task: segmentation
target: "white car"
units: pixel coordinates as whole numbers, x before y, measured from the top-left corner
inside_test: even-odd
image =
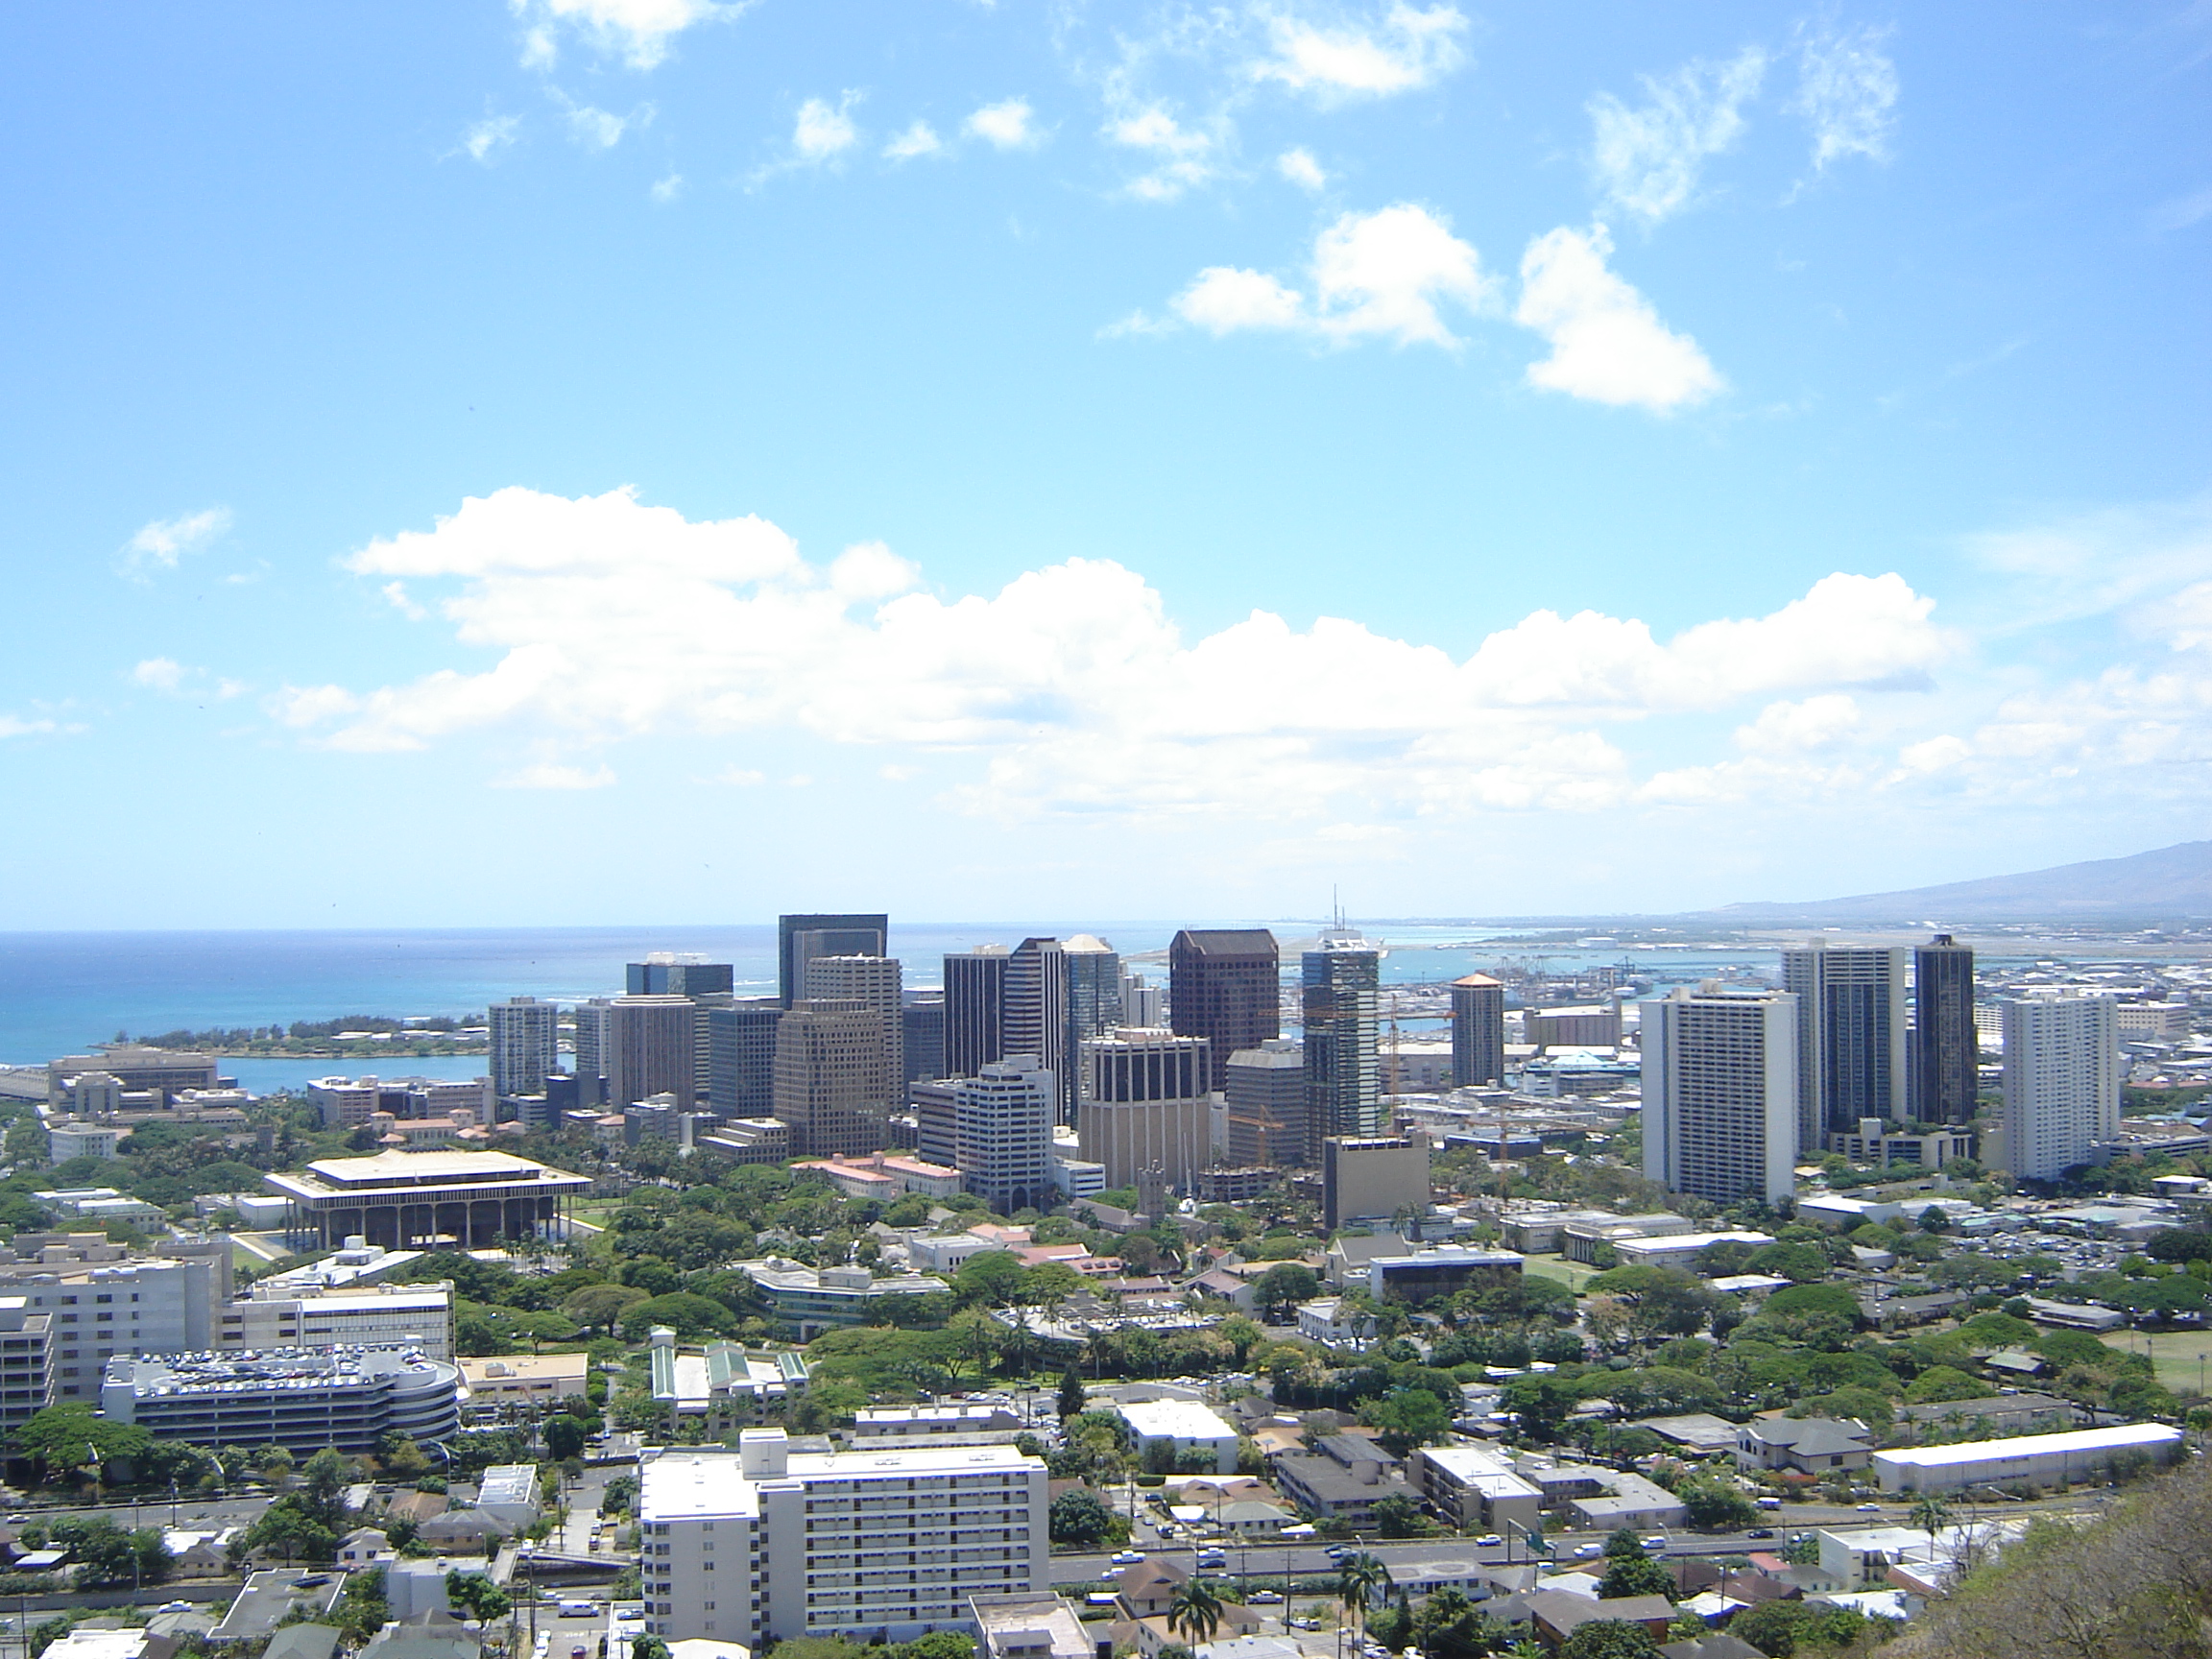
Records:
[[[1882,1506],[1879,1503],[1867,1502],[1856,1506],[1858,1512],[1866,1513],[1881,1513]]]
[[[1500,1534],[1493,1533],[1480,1536],[1473,1541],[1478,1548],[1495,1548],[1503,1547],[1505,1541]]]
[[[1126,1550],[1114,1553],[1111,1559],[1114,1564],[1122,1565],[1142,1563],[1145,1557],[1142,1551],[1131,1550]]]
[[[1669,1539],[1663,1534],[1644,1537],[1640,1542],[1646,1551],[1665,1551],[1668,1547]]]
[[[1573,1552],[1573,1558],[1579,1560],[1595,1558],[1602,1553],[1603,1546],[1599,1543],[1586,1543],[1576,1548]]]

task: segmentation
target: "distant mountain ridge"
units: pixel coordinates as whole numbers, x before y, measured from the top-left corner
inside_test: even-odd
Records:
[[[1707,914],[1743,923],[1789,922],[1932,923],[2109,919],[2149,921],[2212,916],[2212,841],[2195,841],[2117,858],[2087,861],[2025,873],[1919,888],[1797,903],[1747,902],[1725,906]]]

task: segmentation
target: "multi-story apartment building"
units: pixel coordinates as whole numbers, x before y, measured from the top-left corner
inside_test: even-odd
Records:
[[[781,1429],[741,1431],[738,1451],[672,1449],[644,1455],[638,1503],[646,1629],[664,1640],[708,1639],[751,1646],[811,1635],[906,1641],[931,1630],[967,1628],[970,1597],[1021,1593],[1047,1586],[1047,1473],[1043,1461],[1003,1445],[926,1447],[833,1453],[794,1452]]]
[[[26,1295],[0,1296],[0,1431],[13,1431],[53,1402],[55,1379],[50,1314],[32,1311]]]
[[[1255,1048],[1281,1035],[1280,954],[1274,935],[1264,928],[1244,929],[1182,929],[1171,942],[1168,996],[1170,1023],[1177,1035],[1206,1038],[1210,1044],[1209,1092],[1226,1088],[1226,1069],[1233,1054]]]
[[[689,998],[672,994],[644,994],[613,998],[606,1008],[604,1062],[607,1104],[617,1111],[660,1093],[674,1093],[686,1107],[694,1099],[697,1083],[698,1024],[704,1016]]]
[[[1749,1196],[1774,1203],[1792,1194],[1798,1126],[1798,998],[1787,993],[1754,996],[1728,995],[1710,981],[1642,1004],[1643,1134],[1645,1175],[1665,1187],[1726,1205]]]
[[[488,1041],[491,1075],[495,1093],[501,1096],[543,1094],[545,1075],[558,1067],[557,1005],[530,997],[516,997],[491,1004],[488,1011]]]
[[[2003,1005],[2005,1109],[2002,1152],[2005,1169],[2016,1179],[2050,1180],[2087,1161],[2096,1147],[2118,1137],[2123,1070],[2119,1059],[2115,1007],[2109,997],[2060,995],[2007,1000]]]

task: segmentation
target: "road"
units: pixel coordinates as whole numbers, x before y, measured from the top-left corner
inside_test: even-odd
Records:
[[[19,1498],[5,1507],[6,1516],[50,1521],[63,1515],[104,1515],[123,1527],[180,1526],[183,1527],[249,1525],[269,1506],[268,1496],[226,1498],[183,1497],[174,1503],[167,1496],[149,1495],[138,1501],[93,1504],[36,1497]]]

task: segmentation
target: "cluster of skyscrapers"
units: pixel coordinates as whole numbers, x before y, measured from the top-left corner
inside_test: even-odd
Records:
[[[1789,1196],[1796,1164],[1833,1150],[1863,1159],[1870,1142],[1905,1141],[1930,1165],[1965,1143],[1959,1133],[1977,1114],[1980,1043],[1975,1021],[1973,952],[1944,934],[1916,949],[1811,946],[1783,951],[1781,989],[1754,994],[1706,984],[1642,1004],[1642,1126],[1646,1174],[1671,1189],[1719,1202]],[[2049,1180],[2117,1134],[2121,1074],[2114,1005],[2107,998],[2061,994],[2004,1002],[2005,1110],[2001,1129],[1981,1151],[2015,1177]]]
[[[1276,937],[1265,929],[1185,929],[1173,937],[1166,988],[1126,970],[1112,945],[1094,936],[1039,937],[946,955],[941,991],[907,992],[883,914],[787,915],[779,922],[779,995],[738,998],[732,965],[661,956],[629,966],[625,995],[585,1001],[574,1010],[574,1067],[563,1071],[554,1005],[518,997],[490,1009],[493,1085],[524,1121],[550,1124],[580,1115],[625,1117],[631,1140],[657,1134],[788,1157],[830,1158],[905,1150],[961,1173],[964,1187],[1005,1211],[1113,1187],[1185,1190],[1211,1166],[1315,1166],[1328,1136],[1370,1137],[1387,1128],[1379,1042],[1380,951],[1344,926],[1329,928],[1299,963],[1303,1041],[1282,1036],[1283,965]]]

